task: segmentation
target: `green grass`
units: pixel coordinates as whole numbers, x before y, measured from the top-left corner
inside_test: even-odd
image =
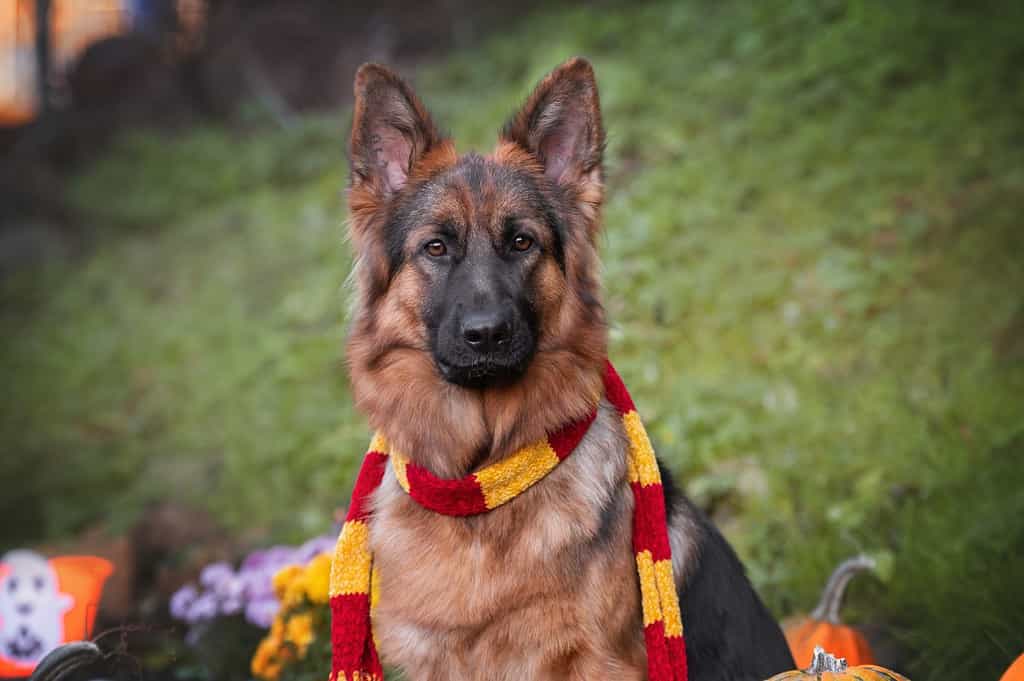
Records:
[[[546,70],[573,53],[591,56],[599,75],[608,139],[609,194],[603,248],[614,360],[630,385],[658,448],[699,503],[713,510],[777,614],[809,610],[831,566],[849,554],[864,550],[886,558],[886,581],[856,583],[846,612],[853,622],[882,622],[910,655],[905,669],[913,679],[993,679],[1024,646],[1024,236],[1024,5],[1006,2],[971,9],[963,3],[767,2],[672,3],[549,12],[524,19],[503,35],[416,74],[420,93],[464,149],[490,149],[498,125]],[[175,139],[129,136],[77,181],[72,197],[106,236],[88,259],[3,283],[5,342],[0,361],[9,396],[3,412],[3,478],[20,480],[0,501],[0,514],[18,513],[24,523],[4,529],[5,541],[65,534],[101,517],[126,525],[151,499],[173,497],[207,505],[238,534],[296,539],[322,529],[347,493],[368,433],[351,406],[340,363],[349,255],[343,241],[344,115],[305,120],[296,131],[203,129]]]

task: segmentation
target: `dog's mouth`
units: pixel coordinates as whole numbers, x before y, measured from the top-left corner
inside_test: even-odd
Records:
[[[510,384],[522,377],[526,370],[527,362],[506,362],[484,359],[469,364],[459,364],[450,362],[435,356],[435,362],[440,374],[445,381],[462,387],[478,389]]]

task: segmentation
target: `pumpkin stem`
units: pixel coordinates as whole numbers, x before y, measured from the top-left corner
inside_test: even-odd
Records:
[[[827,672],[843,672],[847,670],[848,666],[845,658],[838,658],[824,651],[822,647],[816,646],[813,652],[812,661],[810,667],[804,672],[808,674],[821,674]]]
[[[872,570],[876,567],[876,561],[869,556],[862,554],[841,562],[830,576],[823,591],[820,601],[810,615],[812,619],[833,624],[840,624],[839,612],[847,585],[857,573]]]

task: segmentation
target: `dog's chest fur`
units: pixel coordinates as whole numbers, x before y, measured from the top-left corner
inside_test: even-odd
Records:
[[[545,478],[510,502],[488,513],[468,518],[452,518],[423,509],[402,491],[390,468],[375,496],[370,542],[381,581],[381,598],[374,615],[374,631],[384,663],[401,667],[412,681],[451,679],[465,680],[614,678],[643,679],[645,662],[637,578],[631,541],[632,495],[626,481],[627,442],[617,413],[603,403],[595,421],[574,453]]]

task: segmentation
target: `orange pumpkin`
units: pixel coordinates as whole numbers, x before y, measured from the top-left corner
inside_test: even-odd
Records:
[[[1000,681],[1024,681],[1024,654],[1016,659],[1006,671],[1001,678]]]
[[[909,681],[907,678],[895,672],[876,665],[861,665],[850,667],[844,658],[837,658],[827,653],[820,647],[816,647],[812,652],[812,660],[807,669],[783,672],[772,677],[767,681]]]
[[[840,622],[839,613],[846,586],[857,573],[875,568],[875,561],[867,556],[857,556],[841,563],[830,576],[819,602],[809,616],[788,620],[784,625],[784,633],[797,666],[803,668],[811,664],[813,654],[816,646],[822,646],[845,658],[852,665],[870,664],[876,662],[867,640],[858,631]]]

